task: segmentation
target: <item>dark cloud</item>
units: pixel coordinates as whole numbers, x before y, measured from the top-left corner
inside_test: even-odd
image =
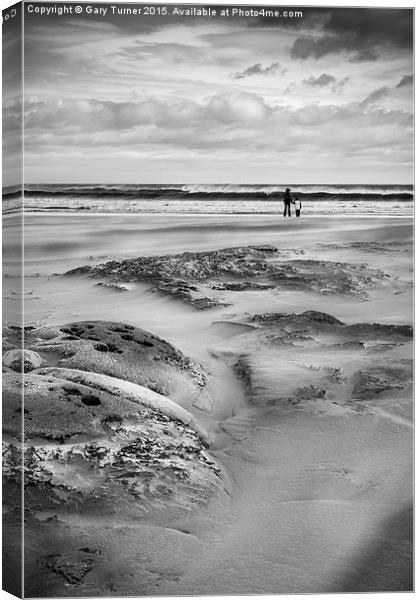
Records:
[[[348,35],[361,41],[365,41],[364,47],[377,44],[390,45],[402,48],[412,48],[413,38],[413,9],[368,9],[358,8],[356,9],[337,9],[331,12],[331,17],[325,26],[325,30],[338,35],[346,36]]]
[[[21,17],[22,5],[18,4],[2,11],[3,20],[2,31],[2,51],[3,71],[2,88],[3,152],[2,156],[3,168],[3,186],[18,185],[22,177],[22,140],[21,136],[22,124],[22,70],[21,66],[22,52],[22,21]],[[16,10],[16,15],[11,17],[12,10]]]
[[[8,9],[2,11],[4,21],[2,28],[2,59],[3,65],[2,78],[3,88],[2,86],[3,100],[7,98],[21,93],[22,79],[22,70],[21,66],[22,56],[22,32],[21,5],[16,5]],[[16,11],[16,16],[10,18],[11,10]]]
[[[349,58],[349,62],[359,63],[364,62],[370,62],[375,61],[380,57],[379,52],[370,48],[366,48],[364,49],[355,51]]]
[[[261,63],[254,64],[241,72],[235,73],[232,76],[233,79],[240,79],[248,77],[255,75],[268,75],[276,73],[279,69],[279,63],[277,62],[265,67],[263,67]],[[284,68],[281,72],[285,72]]]
[[[349,81],[349,77],[345,77],[339,80],[338,80],[332,75],[324,73],[317,77],[312,76],[302,81],[302,84],[309,87],[330,88],[334,92],[341,93],[345,84]]]
[[[397,85],[396,88],[400,88],[402,87],[409,86],[413,85],[413,76],[412,74],[410,75],[405,75]]]
[[[349,37],[345,39],[340,36],[329,36],[317,39],[306,37],[299,38],[295,41],[291,50],[291,54],[292,58],[306,59],[312,57],[318,59],[329,54],[338,53],[346,51],[350,53],[349,58],[349,62],[359,62],[374,61],[379,58],[379,53],[375,50],[370,48],[362,49],[354,49],[355,42]]]
[[[411,50],[413,43],[413,9],[360,9],[337,8],[329,11],[324,19],[315,30],[316,36],[312,36],[309,32],[297,38],[291,49],[291,56],[298,59],[319,58],[329,54],[342,52],[348,54],[350,60],[354,62],[370,61],[378,59],[380,49],[391,47],[403,50]]]
[[[389,95],[391,91],[389,87],[384,86],[371,92],[362,102],[360,105],[365,106],[376,103]]]
[[[344,45],[347,37],[357,40],[367,40],[362,49],[369,47],[370,43],[408,48],[412,48],[413,34],[413,9],[349,8],[309,8],[296,6],[289,9],[297,15],[283,18],[265,16],[233,17],[228,21],[254,29],[275,28],[309,32],[313,31],[322,32],[327,36],[342,36]],[[43,16],[33,13],[26,15],[25,26],[29,31],[32,26],[43,25],[47,22],[52,26],[63,27],[90,27],[96,23],[111,25],[117,29],[133,33],[148,33],[173,24],[185,25],[185,16],[172,14],[175,8],[186,10],[186,5],[169,5],[166,14],[162,12],[147,16],[148,19],[133,15],[112,14],[111,4],[105,16],[95,15],[64,15],[60,17],[56,15]],[[226,17],[221,15],[223,11],[232,10],[232,5],[204,5],[199,7],[209,10],[217,9],[217,15],[213,17],[188,16],[188,22],[194,24],[214,22],[226,24]],[[261,5],[247,5],[244,10],[257,12],[261,11]],[[133,9],[133,4],[118,3],[118,10]],[[268,10],[276,7],[264,7]],[[359,49],[354,45],[353,50]]]
[[[311,76],[307,79],[303,80],[302,84],[312,87],[325,87],[337,82],[336,78],[334,76],[324,73],[318,77]]]

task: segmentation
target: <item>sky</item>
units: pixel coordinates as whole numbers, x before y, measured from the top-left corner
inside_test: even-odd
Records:
[[[2,41],[2,110],[3,114],[2,133],[2,185],[15,185],[22,182],[22,98],[22,78],[21,74],[22,52],[21,36],[22,32],[22,22],[20,6],[16,6],[11,9],[3,10]],[[14,17],[7,19],[12,10]]]
[[[413,183],[413,87],[412,10],[406,9],[301,8],[304,17],[284,18],[223,16],[219,5],[216,17],[112,15],[109,4],[91,5],[109,8],[105,16],[89,14],[58,16],[25,15],[25,181],[34,183]],[[12,121],[17,109],[12,97],[5,103],[6,119]]]

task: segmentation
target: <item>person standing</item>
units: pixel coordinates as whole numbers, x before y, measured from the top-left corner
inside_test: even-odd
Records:
[[[300,217],[300,216],[302,205],[301,201],[297,198],[295,198],[294,203],[295,207],[296,217]]]
[[[286,217],[286,213],[287,211],[289,217],[291,217],[291,208],[292,198],[290,192],[290,188],[286,188],[284,195],[284,209],[283,216]]]

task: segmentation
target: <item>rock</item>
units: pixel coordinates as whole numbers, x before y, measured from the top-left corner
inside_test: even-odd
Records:
[[[317,311],[309,310],[298,314],[280,313],[268,313],[255,315],[249,319],[254,322],[258,322],[264,325],[271,325],[276,324],[280,325],[298,327],[307,326],[309,327],[317,324],[324,325],[341,326],[345,324],[331,315]]]
[[[328,314],[317,311],[309,310],[304,312],[300,316],[305,318],[312,322],[317,323],[340,326],[344,324],[334,317]]]
[[[373,269],[363,264],[358,264],[302,259],[285,260],[276,247],[267,245],[242,247],[200,252],[186,252],[182,254],[158,256],[146,256],[119,261],[115,260],[93,266],[83,266],[67,272],[65,276],[80,275],[107,279],[112,285],[133,281],[153,282],[153,289],[169,294],[201,310],[226,305],[217,298],[211,297],[203,293],[205,289],[218,290],[242,291],[247,289],[286,288],[306,290],[321,294],[352,296],[364,300],[368,298],[367,289],[374,287],[385,285],[390,281],[389,275],[377,269]]]
[[[272,289],[275,287],[274,284],[248,281],[242,281],[238,282],[218,282],[210,283],[209,286],[212,289],[217,290],[240,291],[250,290],[254,289],[259,290]]]
[[[65,276],[80,275],[87,275],[93,277],[109,279],[114,285],[118,282],[141,281],[154,283],[152,290],[166,293],[194,306],[197,310],[205,310],[229,305],[215,298],[200,294],[196,284],[205,282],[212,277],[224,277],[228,275],[237,278],[245,276],[258,276],[267,274],[267,258],[278,253],[277,248],[267,245],[263,245],[202,252],[188,252],[177,255],[142,257],[120,261],[110,261],[101,265],[80,267],[67,272]],[[242,285],[238,283],[238,289],[242,289]]]
[[[114,260],[100,265],[80,267],[67,272],[66,276],[86,274],[96,277],[111,277],[116,281],[171,281],[175,280],[202,281],[215,276],[223,275],[240,276],[261,274],[267,272],[267,257],[277,253],[277,248],[270,246],[251,246],[247,247],[231,248],[212,251],[200,252],[187,252],[177,255],[150,256],[118,261]]]
[[[234,368],[243,383],[248,401],[254,406],[277,407],[281,410],[290,410],[289,404],[299,404],[299,410],[327,412],[332,403],[347,407],[352,397],[364,399],[392,390],[406,392],[411,385],[412,365],[403,361],[410,350],[412,328],[408,325],[375,324],[363,323],[348,325],[329,314],[309,310],[299,314],[273,313],[250,316],[249,320],[255,328],[224,341],[222,348],[214,347],[213,351]],[[373,357],[369,349],[371,344],[384,346],[381,357],[387,352],[394,353],[390,357],[392,367],[371,366]],[[326,401],[314,404],[301,402],[309,399]],[[355,374],[361,364],[366,365],[365,369]],[[354,410],[359,406],[355,401]]]
[[[365,400],[372,399],[385,392],[391,391],[408,390],[412,384],[412,367],[405,365],[391,367],[385,365],[381,366],[376,366],[360,371],[356,374],[356,383],[352,391],[353,396]]]
[[[330,314],[309,310],[298,314],[288,313],[267,313],[250,316],[249,321],[267,327],[276,332],[280,330],[289,336],[301,333],[324,333],[333,334],[345,341],[340,342],[340,346],[354,347],[358,346],[363,349],[366,341],[371,340],[386,339],[390,338],[394,341],[405,340],[412,338],[414,328],[410,325],[371,323],[359,323],[347,325]]]
[[[375,323],[361,323],[357,324],[349,325],[346,328],[346,333],[355,336],[364,336],[367,338],[390,338],[394,340],[401,340],[405,341],[413,337],[413,329],[412,325],[389,324]]]
[[[338,383],[340,384],[345,382],[346,380],[346,376],[345,378],[343,370],[341,367],[327,366],[329,367],[324,367],[324,371],[326,372],[326,376],[327,380],[333,383]]]
[[[213,298],[201,297],[199,298],[191,299],[188,303],[195,307],[198,310],[205,310],[217,308],[229,307],[230,305],[229,303],[221,302]]]
[[[128,324],[106,321],[82,321],[63,325],[47,331],[35,329],[28,334],[26,340],[27,347],[34,351],[41,352],[46,361],[46,365],[57,365],[67,368],[79,369],[112,376],[138,384],[172,398],[184,406],[189,407],[197,400],[207,385],[207,377],[203,368],[166,341],[151,333]]]
[[[41,559],[41,563],[48,569],[57,574],[61,575],[68,585],[77,585],[81,583],[85,575],[92,569],[94,562],[94,558],[91,556],[86,556],[86,552],[80,551],[76,556],[72,555],[52,554],[47,555]]]
[[[97,415],[101,414],[107,418],[111,415],[128,418],[139,412],[139,405],[158,410],[171,418],[176,419],[195,429],[204,440],[207,434],[196,424],[191,414],[171,400],[147,388],[109,376],[72,369],[56,368],[46,368],[27,375],[24,382],[25,404],[25,414],[30,415],[25,421],[25,438],[30,439],[39,436],[54,440],[62,441],[79,434],[102,434],[102,425],[97,420]],[[7,434],[17,437],[20,433],[21,423],[20,410],[16,410],[20,403],[22,385],[19,377],[14,374],[4,374],[5,391],[4,418],[5,424],[4,429]],[[44,400],[53,394],[53,403]]]
[[[190,510],[206,501],[220,489],[222,473],[220,467],[207,451],[207,434],[198,424],[192,415],[167,398],[141,386],[107,376],[69,369],[49,368],[30,373],[25,378],[25,497],[27,511],[44,510],[62,505],[72,510],[119,512],[123,514],[173,510],[177,511]],[[9,485],[20,486],[21,466],[21,454],[19,448],[21,421],[19,407],[21,396],[21,384],[19,376],[13,373],[3,376],[4,430],[8,440],[4,445],[3,473]]]
[[[29,350],[13,349],[15,350],[10,350],[3,355],[3,364],[14,371],[21,373],[22,371],[26,373],[38,368],[44,363],[43,359],[36,352]]]
[[[198,288],[181,281],[175,280],[170,281],[164,280],[166,281],[157,282],[155,286],[150,290],[154,292],[161,292],[170,295],[183,301],[193,306],[198,310],[205,310],[229,306],[229,304],[223,303],[215,298],[211,298],[199,295]]]
[[[126,287],[122,285],[118,284],[105,283],[101,282],[96,284],[95,283],[95,287],[101,287],[107,289],[111,291],[120,292],[129,292],[130,290]]]
[[[302,387],[296,389],[294,395],[297,399],[301,400],[316,399],[325,398],[326,394],[326,390],[317,386],[310,384],[310,385]]]
[[[322,248],[343,250],[350,249],[355,250],[359,250],[362,252],[370,252],[379,254],[383,254],[385,252],[401,252],[401,246],[404,246],[404,242],[400,242],[394,241],[395,242],[359,241],[354,242],[341,244],[328,243],[330,244],[319,244]]]
[[[368,299],[368,288],[386,285],[390,279],[389,275],[378,269],[373,269],[364,264],[341,263],[341,262],[301,259],[286,261],[278,264],[278,270],[270,275],[271,279],[283,287],[312,291],[324,295],[338,295],[349,296],[364,300]]]

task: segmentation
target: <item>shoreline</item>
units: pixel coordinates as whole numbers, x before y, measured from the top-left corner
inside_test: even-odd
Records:
[[[296,217],[285,217],[279,212],[268,213],[244,212],[228,212],[224,213],[202,212],[166,212],[159,211],[153,212],[142,211],[122,212],[95,212],[90,210],[82,211],[74,211],[70,209],[63,212],[46,210],[44,211],[28,211],[12,213],[3,213],[3,217],[22,215],[33,215],[37,216],[41,215],[50,214],[55,216],[71,214],[81,216],[108,216],[112,215],[119,216],[136,215],[155,216],[166,215],[170,216],[172,215],[186,217],[207,217],[211,216],[218,217],[227,217],[231,216],[236,217],[240,216],[271,217],[276,216],[280,217],[286,221],[296,219]],[[363,213],[356,214],[342,213],[331,214],[326,213],[324,214],[306,214],[300,217],[300,221],[310,218],[331,219],[346,219],[350,218],[355,219],[359,218],[363,219],[367,218],[372,219],[384,218],[401,219],[409,219],[414,220],[415,215],[398,215]]]

